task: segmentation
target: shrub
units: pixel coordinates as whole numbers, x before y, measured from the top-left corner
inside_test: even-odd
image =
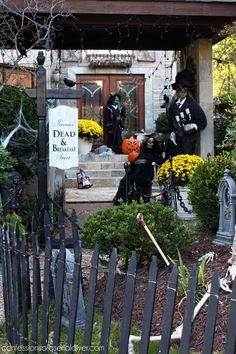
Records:
[[[156,133],[159,133],[168,134],[169,131],[168,126],[168,121],[167,116],[165,112],[161,112],[158,117],[155,121],[155,127]]]
[[[236,149],[235,151],[227,152],[223,152],[217,156],[215,158],[218,164],[219,164],[230,170],[231,175],[235,182],[236,184]]]
[[[218,228],[219,214],[219,204],[217,194],[219,184],[224,172],[224,166],[217,161],[218,160],[213,158],[197,166],[190,182],[188,186],[189,190],[188,197],[192,205],[194,211],[197,215],[200,224],[202,229],[215,232]]]
[[[9,177],[9,173],[14,170],[14,168],[17,164],[17,160],[11,156],[11,153],[7,151],[0,145],[0,189],[3,184],[8,178]]]
[[[215,119],[215,137],[216,153],[236,151],[236,138],[235,134],[236,124],[236,90],[227,95],[223,96],[221,105],[225,108],[221,111],[221,117]]]
[[[156,239],[166,256],[175,257],[177,253],[177,248],[181,251],[194,242],[196,234],[194,230],[189,228],[178,216],[172,208],[165,207],[158,202],[148,203],[142,203],[138,204],[135,200],[128,204],[123,203],[115,209],[109,209],[89,215],[81,231],[81,233],[84,247],[94,247],[97,242],[100,247],[100,253],[103,255],[111,254],[112,248],[117,247],[120,256],[126,263],[130,256],[132,250],[136,250],[139,263],[143,263],[151,260],[151,256],[158,253],[155,247],[142,227],[138,223],[136,219],[138,213],[143,213],[146,224]],[[158,254],[159,264],[163,264],[161,258]]]
[[[21,116],[21,124],[25,129],[20,129],[12,136],[7,148],[18,161],[17,171],[26,179],[31,176],[35,175],[37,172],[37,149],[36,145],[37,135],[36,129],[38,124],[36,100],[28,96],[22,88],[5,85],[0,92],[0,135],[5,138],[6,138],[11,131],[18,125],[20,116]]]

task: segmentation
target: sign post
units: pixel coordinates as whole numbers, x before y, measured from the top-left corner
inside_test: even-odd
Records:
[[[43,51],[38,52],[37,60],[38,66],[36,76],[36,89],[27,89],[26,92],[29,96],[37,99],[38,130],[38,161],[39,165],[38,178],[38,209],[41,215],[43,215],[46,208],[47,202],[47,171],[46,148],[47,141],[46,130],[46,99],[78,99],[82,98],[84,94],[84,90],[65,89],[46,89],[46,70],[44,67],[45,57]],[[42,236],[40,238],[40,242],[44,243]]]

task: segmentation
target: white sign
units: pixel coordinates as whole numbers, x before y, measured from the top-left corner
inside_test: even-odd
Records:
[[[49,110],[49,167],[56,167],[63,170],[73,167],[78,167],[78,109],[66,106],[59,106]]]

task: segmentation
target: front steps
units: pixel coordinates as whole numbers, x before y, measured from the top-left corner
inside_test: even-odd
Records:
[[[79,160],[79,164],[78,168],[69,169],[65,171],[65,188],[77,188],[77,184],[76,173],[79,172],[79,169],[82,168],[90,178],[91,182],[93,186],[98,188],[103,187],[111,187],[118,188],[120,179],[124,176],[125,172],[124,168],[124,164],[127,160],[127,155],[98,155],[90,153],[86,155],[80,155]]]

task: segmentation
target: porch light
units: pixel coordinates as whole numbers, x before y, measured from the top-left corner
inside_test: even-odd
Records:
[[[171,98],[172,94],[172,92],[169,80],[168,78],[165,78],[164,85],[164,87],[161,92],[159,98],[159,102],[160,108],[165,108],[167,104]]]

